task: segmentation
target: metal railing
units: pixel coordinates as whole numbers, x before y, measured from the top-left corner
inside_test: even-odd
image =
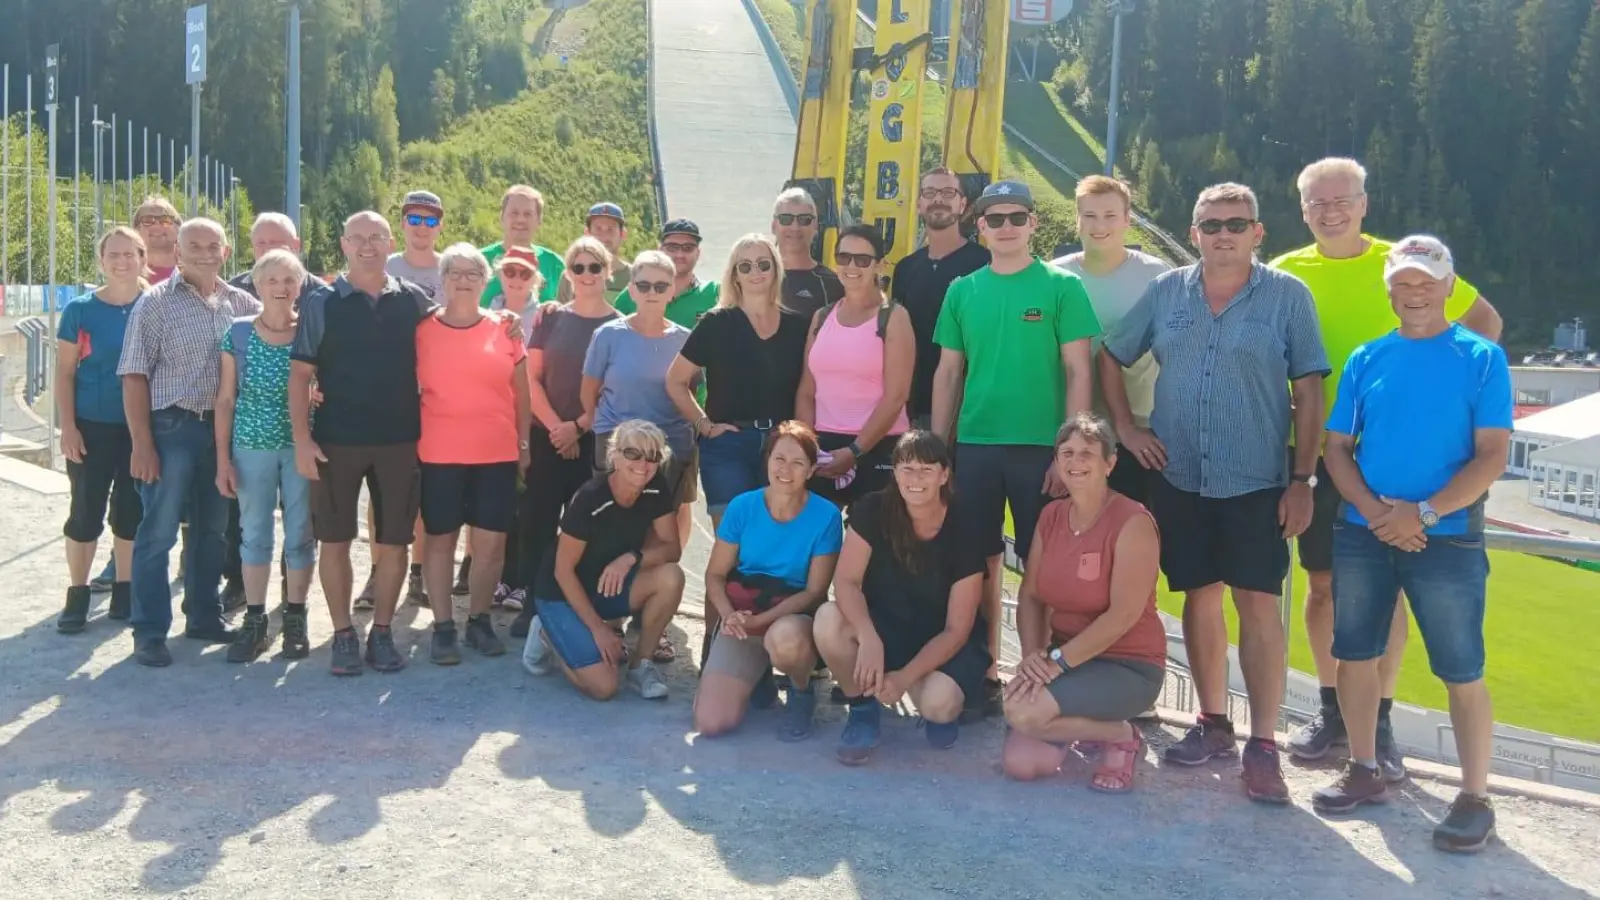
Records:
[[[16,330],[25,336],[26,344],[24,364],[22,393],[26,404],[31,407],[46,389],[50,373],[50,348],[47,334],[48,328],[43,318],[32,317],[17,323]]]
[[[657,75],[653,10],[654,5],[662,0],[645,0],[646,22],[646,125],[657,209],[657,231],[669,221],[666,188],[657,125],[656,96]]]

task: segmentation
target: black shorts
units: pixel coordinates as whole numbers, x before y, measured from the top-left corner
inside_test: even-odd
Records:
[[[464,525],[490,532],[508,533],[515,522],[518,502],[517,489],[518,462],[501,462],[482,464],[445,464],[421,463],[421,514],[425,531],[430,535],[445,535],[454,533]]]
[[[1300,568],[1309,572],[1331,572],[1333,565],[1333,526],[1343,499],[1327,472],[1323,461],[1319,456],[1316,466],[1317,483],[1313,490],[1313,514],[1308,528],[1297,539],[1297,550]]]
[[[986,445],[957,443],[953,479],[956,498],[969,513],[980,538],[990,544],[983,551],[990,556],[1002,553],[1005,511],[1008,504],[1012,515],[1016,551],[1019,559],[1026,561],[1038,519],[1049,497],[1043,493],[1044,481],[1055,454],[1052,447],[1031,445]]]
[[[984,680],[992,660],[987,648],[988,630],[983,619],[980,615],[975,621],[967,641],[956,654],[936,669],[954,680],[967,699],[981,698]],[[927,644],[898,636],[896,630],[879,628],[879,633],[884,645],[884,671],[893,671],[905,668]]]
[[[112,535],[117,539],[134,540],[142,515],[142,504],[137,485],[130,472],[132,444],[127,424],[98,422],[78,419],[76,424],[84,445],[83,463],[66,462],[71,490],[70,512],[62,533],[69,540],[81,543],[93,543],[103,534],[109,505]]]
[[[314,537],[321,543],[349,543],[359,534],[359,497],[362,484],[366,483],[376,533],[370,536],[374,543],[389,546],[404,546],[412,543],[419,506],[419,480],[416,442],[381,445],[321,445],[326,460],[318,463],[319,478],[311,483],[311,499]]]
[[[1149,479],[1149,508],[1161,534],[1160,565],[1171,591],[1194,590],[1218,583],[1245,590],[1281,596],[1289,565],[1288,545],[1278,521],[1278,505],[1284,489],[1272,488],[1228,498],[1209,498],[1175,488],[1164,476]]]
[[[899,435],[887,435],[856,461],[854,478],[843,489],[837,486],[834,479],[813,478],[808,485],[811,490],[843,509],[861,497],[879,490],[893,481],[893,449]],[[819,449],[830,453],[848,446],[855,438],[854,434],[818,433]]]
[[[1158,473],[1144,467],[1130,450],[1119,444],[1117,448],[1116,462],[1108,480],[1109,488],[1141,504],[1146,504],[1149,494],[1149,482],[1154,478],[1160,477]]]

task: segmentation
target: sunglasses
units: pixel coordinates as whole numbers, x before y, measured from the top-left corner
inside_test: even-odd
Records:
[[[1028,224],[1031,214],[1025,211],[1018,211],[1009,213],[994,213],[986,214],[982,217],[984,222],[992,229],[998,229],[1008,224],[1020,227]]]
[[[524,281],[531,280],[534,274],[533,272],[521,266],[508,266],[503,268],[500,273],[502,280],[509,281]]]
[[[668,282],[650,282],[641,280],[633,283],[634,290],[641,294],[647,294],[651,293],[664,294],[668,293],[672,289],[672,284]]]
[[[762,259],[753,263],[747,260],[739,262],[736,266],[736,271],[740,274],[748,274],[755,268],[764,273],[769,272],[773,269],[773,263],[767,259]]]
[[[1224,220],[1218,219],[1208,219],[1198,222],[1195,227],[1202,233],[1208,235],[1216,235],[1225,229],[1231,234],[1243,234],[1256,224],[1256,219],[1240,217],[1235,217]]]
[[[816,216],[812,214],[777,214],[776,219],[780,225],[789,226],[797,224],[801,226],[810,226],[815,222]]]
[[[593,275],[599,275],[605,270],[605,266],[597,262],[588,264],[578,263],[574,263],[569,266],[569,271],[574,274],[581,275],[587,273]]]
[[[660,244],[662,251],[669,253],[686,254],[694,252],[698,248],[698,244],[690,242],[672,242]]]
[[[643,461],[651,463],[660,463],[662,455],[658,452],[647,452],[637,448],[629,447],[624,448],[620,452],[624,459],[634,462]]]
[[[877,262],[878,258],[871,254],[859,253],[851,253],[839,251],[835,255],[836,262],[840,267],[853,266],[859,268],[868,268]]]
[[[934,199],[952,200],[960,196],[960,190],[956,188],[923,188],[920,192],[920,198],[929,200]]]
[[[417,214],[407,214],[405,217],[406,224],[412,226],[420,226],[424,225],[431,228],[436,227],[440,224],[441,218],[437,216],[428,216]]]

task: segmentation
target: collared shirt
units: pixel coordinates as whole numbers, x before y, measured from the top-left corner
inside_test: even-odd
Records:
[[[1199,263],[1158,275],[1138,302],[1106,338],[1105,350],[1125,367],[1150,351],[1160,366],[1150,427],[1166,448],[1167,464],[1162,474],[1178,489],[1212,498],[1225,498],[1287,485],[1289,464],[1286,449],[1291,428],[1289,381],[1330,372],[1310,291],[1295,277],[1254,262],[1248,284],[1214,316],[1204,294]]]
[[[194,412],[212,411],[220,380],[221,341],[235,318],[259,314],[263,305],[249,294],[218,279],[216,294],[205,298],[183,277],[175,276],[152,287],[132,312],[117,372],[118,376],[139,375],[149,378],[152,412],[175,406]]]

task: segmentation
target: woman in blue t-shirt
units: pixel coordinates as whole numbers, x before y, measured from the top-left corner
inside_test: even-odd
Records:
[[[806,488],[817,467],[819,448],[815,432],[803,423],[787,420],[772,430],[765,444],[764,455],[768,486],[735,496],[721,519],[705,577],[707,603],[714,608],[721,622],[704,663],[694,706],[695,730],[709,737],[737,728],[758,685],[769,685],[773,666],[788,676],[791,687],[778,739],[793,742],[809,737],[816,698],[810,679],[818,655],[812,635],[812,614],[826,599],[842,542],[842,520],[838,508]],[[770,705],[770,693],[757,704]]]
[[[129,316],[145,290],[146,245],[136,231],[119,226],[104,234],[98,245],[98,260],[106,285],[63,306],[59,324],[54,386],[60,427],[60,441],[71,485],[71,507],[64,531],[70,586],[56,627],[60,633],[78,633],[85,629],[91,600],[88,578],[98,543],[106,522],[109,503],[116,576],[107,618],[126,621],[131,613],[131,549],[142,514],[142,503],[130,469],[132,443],[122,404],[121,382],[116,373]]]

